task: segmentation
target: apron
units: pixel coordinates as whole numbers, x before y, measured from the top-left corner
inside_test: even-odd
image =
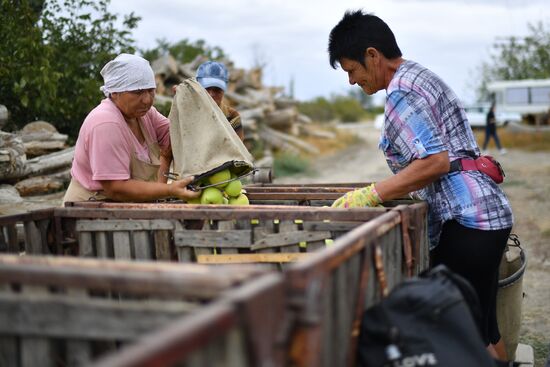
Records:
[[[138,125],[143,135],[149,150],[149,156],[151,163],[142,161],[137,158],[134,151],[132,151],[130,159],[130,179],[140,180],[138,181],[156,182],[158,173],[160,166],[160,147],[158,143],[152,139],[147,130],[143,128],[140,120]],[[71,201],[69,202],[96,200],[106,200],[107,198],[101,191],[91,191],[82,186],[76,179],[72,178],[63,199],[63,203]]]

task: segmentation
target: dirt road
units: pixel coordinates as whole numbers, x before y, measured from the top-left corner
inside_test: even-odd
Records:
[[[524,277],[523,289],[525,294],[523,306],[523,318],[520,342],[532,345],[539,354],[539,359],[544,358],[541,354],[548,354],[548,346],[550,342],[550,173],[550,153],[534,153],[510,149],[506,155],[500,155],[496,152],[491,152],[502,164],[506,172],[506,180],[502,187],[511,201],[515,219],[515,224],[512,232],[518,234],[521,242],[527,253],[528,267]],[[307,183],[354,182],[377,181],[391,174],[381,152],[377,148],[379,131],[369,124],[346,124],[341,128],[355,133],[361,138],[360,142],[330,156],[321,157],[312,162],[312,174],[279,178],[274,179],[279,183]]]

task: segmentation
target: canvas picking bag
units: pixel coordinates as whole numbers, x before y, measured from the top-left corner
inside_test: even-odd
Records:
[[[188,78],[177,86],[176,92],[169,115],[170,125],[170,134],[173,157],[173,171],[178,177],[195,176],[195,182],[224,169],[229,168],[234,173],[240,176],[249,172],[253,169],[253,158],[244,145],[220,109],[204,88],[199,84],[195,78]]]

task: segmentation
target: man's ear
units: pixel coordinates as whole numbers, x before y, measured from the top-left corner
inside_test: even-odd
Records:
[[[368,47],[366,51],[366,57],[371,58],[375,58],[379,56],[379,54],[378,50],[373,47]]]

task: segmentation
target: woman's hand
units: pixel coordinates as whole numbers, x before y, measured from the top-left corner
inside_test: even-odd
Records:
[[[170,185],[171,189],[171,195],[180,199],[185,200],[197,198],[201,195],[201,191],[194,191],[187,188],[187,186],[193,181],[194,177],[186,177],[180,180],[173,181]]]

